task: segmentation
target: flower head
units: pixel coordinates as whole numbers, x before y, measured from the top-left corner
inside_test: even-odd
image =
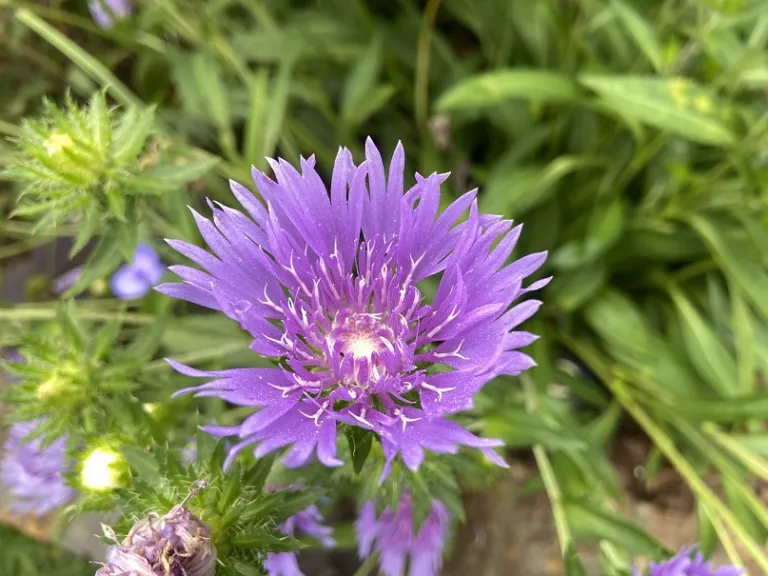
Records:
[[[335,541],[332,537],[333,528],[323,525],[323,516],[314,504],[304,510],[292,516],[277,528],[284,534],[294,536],[297,531],[318,540],[323,546],[329,548],[335,546]],[[280,553],[268,553],[264,565],[269,576],[304,576],[298,566],[297,558],[295,552],[284,552]]]
[[[118,542],[111,529],[104,527],[105,534],[114,540],[115,544],[108,549],[106,556],[107,563],[98,570],[95,576],[119,576],[130,574],[140,576],[213,576],[216,564],[217,552],[211,541],[208,527],[193,515],[184,505],[189,498],[175,506],[164,516],[153,514],[135,524],[122,544]]]
[[[374,548],[380,554],[381,572],[387,576],[403,576],[406,572],[406,561],[409,560],[409,576],[437,576],[440,570],[449,517],[449,513],[442,503],[435,500],[427,517],[415,535],[413,529],[413,506],[411,496],[406,493],[402,497],[398,507],[394,513],[387,507],[377,520],[375,503],[371,501],[366,502],[360,512],[356,525],[359,553],[362,558],[368,557]]]
[[[132,3],[128,0],[89,0],[88,4],[89,10],[93,19],[101,28],[108,29],[112,27],[117,19],[123,18],[129,16],[132,11]]]
[[[118,298],[126,300],[139,298],[143,296],[160,281],[165,269],[156,252],[149,246],[145,244],[140,244],[135,252],[132,262],[123,266],[115,272],[111,279],[111,290]]]
[[[22,514],[30,512],[40,516],[60,507],[73,499],[75,492],[72,488],[66,485],[63,474],[69,470],[65,449],[67,438],[61,437],[43,449],[40,438],[26,442],[27,437],[39,426],[40,420],[17,423],[10,428],[5,447],[5,455],[0,466],[0,477],[14,498],[12,506],[16,513]]]
[[[177,371],[192,376],[213,378],[213,382],[179,392],[220,397],[235,404],[263,408],[236,427],[206,427],[214,435],[241,437],[229,455],[254,444],[256,457],[291,445],[283,463],[290,468],[304,464],[315,453],[324,465],[336,466],[336,424],[363,427],[379,435],[389,464],[399,452],[408,468],[418,470],[426,450],[453,454],[461,444],[479,448],[499,466],[505,463],[492,449],[503,442],[479,438],[443,416],[472,406],[472,396],[486,383],[500,374],[517,375],[535,364],[531,358],[515,350],[532,342],[536,336],[514,329],[535,313],[541,303],[532,300],[510,307],[515,299],[548,283],[546,278],[524,289],[523,280],[544,264],[546,253],[533,254],[506,264],[523,228],[497,216],[479,215],[475,191],[467,192],[438,215],[440,188],[448,174],[417,175],[413,187],[404,190],[404,149],[398,145],[386,176],[382,158],[371,140],[366,141],[366,161],[356,167],[348,150],[338,151],[329,193],[316,171],[314,158],[301,159],[301,173],[283,160],[269,160],[276,182],[254,168],[253,177],[264,205],[240,184],[231,183],[232,192],[251,217],[212,202],[213,222],[194,212],[195,221],[213,254],[179,240],[168,240],[171,246],[206,270],[179,265],[171,268],[185,282],[157,287],[165,294],[221,311],[236,321],[253,336],[252,351],[278,359],[279,367],[203,372],[172,362]],[[438,286],[431,303],[423,295],[429,281]]]
[[[701,552],[697,552],[693,556],[694,547],[688,547],[682,549],[678,554],[666,561],[659,563],[651,563],[649,569],[647,576],[739,576],[745,573],[743,569],[732,566],[727,566],[715,567],[712,562],[707,562]],[[634,569],[635,576],[641,576],[641,573],[636,569]]]
[[[82,461],[80,473],[80,483],[85,489],[97,492],[101,492],[111,490],[122,485],[124,471],[127,465],[123,456],[114,449],[103,447],[96,447]]]

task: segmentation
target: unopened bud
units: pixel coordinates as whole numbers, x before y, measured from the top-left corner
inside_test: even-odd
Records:
[[[111,490],[118,487],[122,484],[123,474],[127,467],[124,457],[118,452],[113,449],[100,447],[92,450],[88,456],[83,460],[80,475],[80,484],[85,488],[93,491],[100,492]]]

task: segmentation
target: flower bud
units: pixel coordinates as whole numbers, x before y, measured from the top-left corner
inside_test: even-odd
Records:
[[[82,462],[80,473],[80,483],[83,488],[97,492],[107,491],[119,487],[123,481],[123,474],[127,467],[124,457],[118,452],[110,448],[99,447],[93,449]]]
[[[135,524],[124,541],[120,545],[110,528],[104,527],[105,534],[117,543],[108,549],[106,557],[107,563],[101,567],[95,576],[117,576],[125,574],[140,576],[210,576],[214,574],[217,555],[216,550],[210,538],[210,532],[206,524],[196,518],[184,505],[204,484],[198,485],[182,503],[173,507],[166,515],[160,516],[154,513]]]

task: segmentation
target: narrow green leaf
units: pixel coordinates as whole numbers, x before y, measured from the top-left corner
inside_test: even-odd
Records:
[[[359,117],[357,111],[371,95],[376,85],[381,69],[383,38],[377,34],[371,41],[349,76],[345,85],[341,100],[341,111],[342,123],[348,128],[354,128],[355,120]]]
[[[563,558],[566,576],[588,576],[588,575],[576,551],[570,546],[566,551]]]
[[[95,281],[105,277],[115,270],[123,263],[118,245],[112,237],[104,236],[98,242],[90,256],[79,277],[64,295],[66,297],[71,297],[81,292],[88,287]]]
[[[670,287],[669,293],[678,311],[689,359],[701,378],[709,384],[724,397],[732,397],[738,393],[736,363],[713,329],[702,317],[697,310],[678,288]]]
[[[262,159],[265,155],[264,151],[266,115],[269,98],[268,93],[268,85],[269,79],[267,69],[261,69],[250,79],[250,106],[248,116],[246,120],[246,128],[244,146],[246,160],[255,163],[257,158]]]
[[[140,479],[150,484],[154,485],[161,476],[160,465],[152,454],[138,446],[134,445],[121,445],[121,451],[129,465],[135,470]]]
[[[505,161],[493,168],[486,183],[485,191],[481,197],[482,211],[491,213],[520,214],[544,202],[554,194],[560,181],[566,176],[578,170],[601,165],[602,159],[588,156],[559,156],[545,166],[537,165],[527,165],[521,166],[511,165]]]
[[[288,105],[293,76],[293,70],[296,60],[294,53],[290,52],[282,58],[277,75],[273,82],[270,90],[271,98],[268,104],[264,129],[264,145],[263,152],[265,156],[272,157],[281,134]],[[264,159],[258,158],[253,160],[257,167],[264,166]]]
[[[104,323],[97,332],[91,344],[91,348],[90,352],[91,358],[91,362],[95,365],[104,359],[107,353],[111,351],[121,331],[122,325],[119,315]]]
[[[756,336],[750,309],[738,288],[731,287],[730,291],[732,311],[731,326],[734,338],[737,360],[737,376],[738,390],[743,394],[754,393],[756,382],[756,351],[757,347]]]
[[[570,102],[577,101],[580,95],[577,85],[565,76],[555,72],[535,70],[510,69],[485,73],[469,77],[456,84],[439,98],[436,105],[438,111],[470,110],[494,106],[516,98],[548,102]]]
[[[572,272],[564,272],[557,275],[550,289],[550,296],[558,307],[568,312],[572,312],[578,309],[593,297],[605,285],[607,278],[607,266],[603,263],[598,263],[590,267],[585,267]]]
[[[702,502],[696,502],[697,534],[697,540],[700,551],[707,557],[711,555],[718,543],[717,535],[707,510]]]
[[[112,155],[116,163],[126,162],[134,158],[142,151],[147,139],[155,128],[155,105],[140,109],[132,106],[125,114],[115,131],[112,147]]]
[[[726,109],[713,95],[692,82],[681,78],[666,80],[653,77],[630,76],[584,75],[580,80],[583,84],[597,93],[604,104],[622,116],[689,139],[696,142],[724,146],[732,146],[736,141],[736,135],[732,132],[723,119]]]
[[[677,403],[673,406],[667,405],[650,398],[646,401],[660,409],[665,410],[672,417],[684,416],[702,422],[708,421],[730,423],[743,421],[752,418],[768,420],[768,394],[762,393],[742,398],[722,398],[710,400],[690,399]]]
[[[132,190],[136,192],[143,192],[149,194],[158,193],[163,191],[174,190],[184,185],[194,181],[208,173],[219,161],[218,157],[205,154],[198,154],[193,158],[186,158],[179,164],[164,164],[144,172],[135,177],[132,183]]]
[[[768,320],[768,300],[766,296],[768,292],[768,275],[759,262],[747,260],[747,255],[751,252],[750,248],[736,238],[732,238],[726,241],[720,230],[711,219],[699,214],[688,216],[689,221],[694,229],[702,236],[718,264],[751,302],[767,322]]]
[[[664,546],[635,525],[616,514],[601,509],[590,503],[573,499],[568,499],[563,502],[567,518],[574,533],[585,538],[604,540],[612,542],[632,553],[637,554],[655,555],[665,550]]]
[[[191,65],[193,74],[199,95],[201,95],[204,101],[206,113],[220,129],[228,129],[230,125],[229,106],[226,91],[218,63],[213,55],[206,52],[197,52],[192,56]]]
[[[360,474],[371,449],[373,441],[373,433],[368,430],[361,428],[347,426],[346,433],[349,447],[352,457],[353,466],[355,474]]]
[[[661,72],[663,64],[662,51],[661,45],[654,29],[637,11],[628,4],[622,0],[612,0],[611,5],[614,11],[638,47],[649,60],[657,72]]]

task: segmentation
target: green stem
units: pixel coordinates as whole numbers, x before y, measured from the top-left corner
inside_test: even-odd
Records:
[[[373,552],[365,561],[353,576],[368,576],[377,567],[378,563],[379,557],[378,553]]]
[[[16,11],[16,19],[26,25],[60,51],[88,75],[110,91],[119,102],[125,105],[143,106],[143,102],[105,66],[71,40],[26,8],[21,8]]]
[[[219,359],[225,357],[230,354],[242,351],[248,345],[242,342],[230,343],[216,348],[204,350],[198,350],[173,357],[175,360],[183,364],[194,364]],[[164,359],[149,362],[142,370],[142,372],[152,372],[171,367]]]
[[[537,465],[540,471],[552,510],[555,527],[562,553],[564,556],[571,546],[572,540],[565,513],[562,503],[562,493],[549,458],[543,446],[539,445],[534,445],[533,450]]]
[[[80,319],[87,320],[107,321],[112,320],[116,317],[120,317],[123,322],[127,324],[140,325],[148,325],[154,323],[156,319],[155,315],[145,314],[118,313],[96,310],[84,310],[80,309],[75,312],[76,316]],[[13,321],[44,321],[56,319],[57,315],[57,308],[32,308],[18,307],[16,308],[0,309],[0,321],[8,320]]]

